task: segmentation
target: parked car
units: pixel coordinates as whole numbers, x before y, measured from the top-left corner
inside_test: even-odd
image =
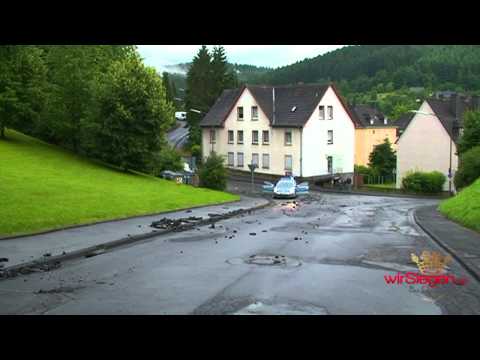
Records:
[[[275,185],[269,182],[265,181],[263,187],[263,193],[272,193],[274,198],[295,198],[300,195],[305,195],[309,193],[309,186],[308,182],[297,184],[295,179],[291,176],[286,177],[282,177]]]

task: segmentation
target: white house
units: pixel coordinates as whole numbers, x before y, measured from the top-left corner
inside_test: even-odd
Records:
[[[478,108],[478,98],[463,98],[453,95],[447,101],[439,99],[426,99],[411,119],[397,142],[397,178],[396,187],[401,188],[402,180],[409,171],[439,171],[447,177],[451,174],[450,180],[452,180],[458,167],[457,143],[462,127],[462,120],[465,110],[472,108]],[[444,191],[454,190],[453,181],[448,181],[444,184]]]
[[[224,156],[229,168],[249,172],[248,164],[253,163],[258,165],[258,173],[273,175],[283,175],[287,173],[304,178],[315,178],[331,174],[353,174],[354,162],[356,118],[342,99],[334,85],[305,84],[286,86],[244,86],[239,89],[225,90],[201,122],[202,132],[202,154],[205,159],[212,151]]]

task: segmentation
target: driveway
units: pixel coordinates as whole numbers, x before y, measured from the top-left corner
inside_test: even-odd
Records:
[[[430,288],[419,285],[387,285],[383,276],[418,270],[410,258],[411,252],[419,254],[424,250],[442,251],[413,223],[411,212],[415,207],[436,204],[431,200],[314,193],[301,201],[276,201],[275,206],[217,223],[214,228],[207,226],[184,232],[161,236],[92,257],[74,260],[51,272],[33,274],[0,281],[0,314],[320,314],[480,314],[480,286],[456,263],[450,264],[450,272],[469,279],[465,286],[450,284]]]

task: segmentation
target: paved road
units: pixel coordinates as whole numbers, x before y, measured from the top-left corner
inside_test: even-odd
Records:
[[[213,229],[207,226],[190,231],[160,237],[86,259],[80,259],[67,263],[57,270],[0,281],[0,314],[480,314],[480,287],[457,263],[452,263],[449,270],[457,276],[466,276],[470,281],[464,286],[451,284],[423,290],[420,285],[385,285],[384,274],[394,275],[399,271],[417,270],[410,260],[410,252],[419,253],[424,250],[441,250],[412,223],[411,210],[418,206],[433,204],[435,201],[317,193],[295,204],[290,201],[278,201],[273,207],[220,222]]]
[[[170,131],[167,135],[167,140],[170,145],[175,147],[178,148],[183,146],[188,139],[189,130],[186,126],[186,121],[178,121],[178,119],[176,123],[178,127],[174,130]]]

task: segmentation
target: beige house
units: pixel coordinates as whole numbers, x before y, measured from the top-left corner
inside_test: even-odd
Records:
[[[357,117],[358,123],[361,125],[355,129],[355,165],[359,165],[368,166],[369,162],[369,157],[375,146],[383,143],[385,139],[388,139],[392,145],[392,149],[396,150],[396,144],[398,129],[399,128],[395,125],[380,112],[371,107],[363,105],[357,105],[352,107],[353,112]]]
[[[457,141],[461,132],[463,112],[472,107],[476,100],[475,98],[462,98],[458,96],[452,96],[449,100],[433,99],[427,99],[411,119],[403,133],[397,141],[397,178],[396,187],[401,188],[402,180],[409,171],[438,171],[444,174],[448,179],[444,186],[445,191],[454,191],[453,178],[458,167]]]
[[[249,172],[248,164],[253,163],[258,165],[257,173],[273,175],[291,174],[298,177],[311,178],[332,174],[353,174],[355,140],[354,133],[356,124],[348,108],[339,95],[334,85],[311,85],[275,86],[244,86],[239,89],[225,90],[201,122],[202,132],[202,155],[205,159],[212,151],[225,157],[226,165],[232,169]]]

